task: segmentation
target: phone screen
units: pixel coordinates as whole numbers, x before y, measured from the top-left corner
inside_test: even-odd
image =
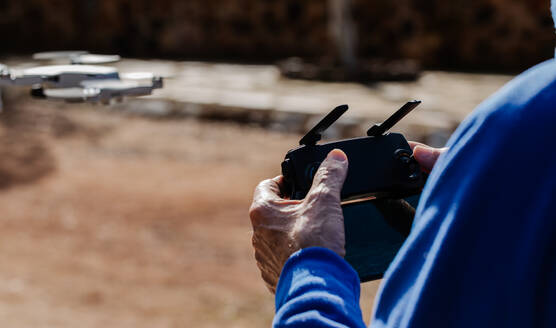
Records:
[[[357,272],[362,282],[383,278],[382,277],[407,237],[413,218],[401,218],[406,228],[400,228],[399,222],[393,222],[391,218],[387,218],[376,200],[346,205],[343,206],[344,219],[346,242],[346,254],[345,259]],[[420,194],[403,199],[414,208],[416,208]]]

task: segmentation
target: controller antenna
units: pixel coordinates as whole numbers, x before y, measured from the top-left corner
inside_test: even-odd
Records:
[[[300,140],[299,145],[314,146],[322,137],[322,133],[327,129],[343,115],[348,109],[348,105],[340,105],[334,109],[327,115],[318,123]]]
[[[422,102],[414,99],[413,101],[408,102],[392,115],[388,119],[382,123],[373,125],[367,132],[367,135],[376,137],[382,135],[392,128],[396,124],[414,109]]]

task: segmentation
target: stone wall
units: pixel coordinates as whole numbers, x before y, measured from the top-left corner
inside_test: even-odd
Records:
[[[270,61],[290,56],[321,57],[331,54],[327,26],[326,0],[80,0],[26,0],[22,1],[0,1],[0,32],[3,40],[0,55],[43,50],[79,48],[102,52],[116,52],[128,56],[215,59],[250,61]],[[518,70],[552,56],[553,52],[554,30],[549,10],[549,0],[352,0],[359,36],[358,55],[365,58],[410,58],[419,60],[428,67],[459,69]]]

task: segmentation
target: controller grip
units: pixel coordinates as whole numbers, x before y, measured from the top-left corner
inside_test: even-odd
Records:
[[[378,210],[383,216],[387,223],[393,228],[405,237],[409,236],[415,215],[415,208],[403,199],[394,199],[384,198],[374,200],[373,203]]]
[[[282,181],[280,185],[280,197],[281,197],[285,199],[290,199],[293,191],[293,186],[291,182],[289,181],[287,177],[283,175]]]

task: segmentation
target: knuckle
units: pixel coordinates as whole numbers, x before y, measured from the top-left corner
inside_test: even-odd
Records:
[[[260,195],[264,193],[264,192],[268,187],[268,179],[260,182],[255,188],[254,193],[254,197],[255,199],[261,197]]]
[[[260,182],[259,183],[256,188],[256,189],[260,189],[266,187],[264,186],[268,183],[268,179],[267,179],[265,180],[264,180]]]
[[[339,199],[339,195],[333,190],[329,188],[327,188],[327,190],[321,193],[320,198],[320,200],[326,203],[334,203],[338,201]]]
[[[332,164],[334,165],[328,165],[324,167],[321,167],[317,172],[315,176],[315,180],[321,182],[327,183],[331,183],[335,184],[339,181],[343,174],[343,168],[338,166],[337,164]]]
[[[257,220],[257,218],[261,216],[262,212],[261,206],[258,202],[254,202],[251,206],[249,210],[249,216],[252,222]]]
[[[339,191],[334,188],[325,184],[319,184],[310,192],[306,198],[307,202],[312,203],[318,202],[322,202],[326,203],[338,201],[339,195]]]
[[[259,224],[262,221],[268,216],[269,216],[269,206],[271,205],[266,202],[262,201],[254,201],[249,210],[249,216],[253,225]]]
[[[325,179],[329,177],[330,171],[329,167],[324,165],[321,165],[321,166],[317,171],[315,175],[315,178]]]
[[[252,213],[253,215],[262,214],[268,206],[268,202],[266,200],[259,198],[258,198],[254,200],[251,205],[249,211],[250,215]]]
[[[263,190],[270,189],[268,188],[272,185],[273,181],[272,179],[266,179],[262,181],[261,181],[256,188],[258,190]]]
[[[260,267],[261,263],[263,263],[265,259],[264,258],[261,254],[260,251],[256,250],[255,253],[255,259],[257,263]]]

